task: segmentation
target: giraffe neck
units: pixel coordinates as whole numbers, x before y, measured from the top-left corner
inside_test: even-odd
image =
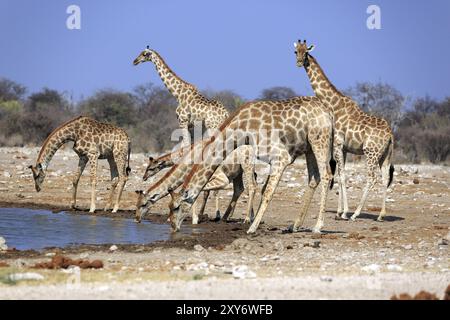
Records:
[[[188,165],[174,165],[160,180],[153,185],[147,190],[146,203],[150,201],[155,202],[169,194],[168,189],[175,189],[179,187],[183,183],[183,179],[186,173],[190,170],[192,166]]]
[[[330,81],[314,57],[308,54],[308,63],[304,65],[311,84],[316,96],[322,101],[326,103],[334,112],[340,104],[340,100],[343,96],[335,87]]]
[[[152,60],[161,79],[167,88],[175,98],[179,99],[182,93],[186,93],[186,90],[191,90],[196,88],[187,82],[178,77],[165,62],[161,56],[155,51],[153,51]]]
[[[164,161],[173,165],[175,160],[180,160],[182,156],[186,154],[186,152],[189,152],[198,144],[202,142],[201,141],[193,143],[189,146],[178,148],[176,150],[169,153],[163,155],[156,159],[157,162],[161,162]]]
[[[77,141],[77,135],[75,130],[71,129],[72,126],[71,123],[68,123],[56,129],[48,136],[43,145],[41,149],[37,160],[37,164],[40,164],[45,172],[52,158],[59,148],[64,144],[69,141]]]

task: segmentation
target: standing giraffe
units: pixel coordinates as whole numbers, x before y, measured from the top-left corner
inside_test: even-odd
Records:
[[[167,88],[178,102],[178,106],[176,110],[179,126],[182,130],[182,141],[181,146],[189,145],[190,139],[189,129],[197,122],[203,122],[207,130],[217,129],[229,116],[229,114],[225,107],[217,100],[211,100],[202,95],[195,86],[183,80],[168,66],[159,53],[147,46],[136,58],[133,62],[134,66],[147,61],[153,62],[160,77]],[[218,200],[218,191],[213,191],[217,204]],[[216,215],[221,213],[216,211]]]
[[[134,66],[147,61],[153,62],[160,77],[167,88],[178,101],[178,105],[176,112],[179,122],[179,126],[183,131],[183,140],[182,145],[187,145],[189,140],[189,128],[193,126],[196,121],[202,121],[207,129],[216,129],[230,116],[225,107],[218,101],[209,99],[202,95],[195,86],[183,80],[171,70],[157,51],[150,49],[148,45],[138,56],[133,62]]]
[[[69,121],[56,128],[46,139],[39,153],[35,166],[30,165],[35,183],[35,188],[38,193],[44,181],[49,163],[56,152],[62,145],[69,141],[74,141],[73,149],[79,157],[78,169],[73,180],[73,190],[71,207],[76,208],[76,198],[78,183],[81,176],[88,162],[90,163],[91,185],[91,200],[89,212],[94,212],[96,208],[95,203],[96,198],[95,193],[97,178],[97,163],[98,159],[107,159],[110,166],[112,184],[110,197],[105,210],[111,207],[114,199],[114,192],[118,186],[118,189],[114,204],[113,213],[117,212],[121,195],[128,177],[130,171],[129,164],[131,147],[130,140],[127,134],[123,129],[82,116],[80,116]]]
[[[247,189],[249,197],[248,202],[247,214],[244,222],[250,222],[253,217],[253,202],[256,188],[256,184],[254,172],[255,156],[253,147],[248,145],[243,145],[234,150],[224,161],[205,187],[204,190],[213,190],[222,189],[233,182],[233,193],[232,198],[222,219],[228,219],[234,212],[237,201],[244,190]],[[159,180],[146,191],[135,191],[138,195],[135,218],[136,222],[140,222],[142,218],[150,209],[152,205],[162,198],[166,196],[181,185],[189,172],[193,165],[181,163],[173,165],[171,169]],[[201,150],[202,143],[198,143],[192,146],[191,150],[183,156],[188,157],[197,150]],[[195,208],[192,208],[193,217],[192,222],[198,224],[198,214]],[[203,213],[206,202],[206,196],[199,212]]]
[[[335,121],[334,142],[334,157],[337,163],[340,184],[337,218],[347,219],[348,205],[347,201],[345,175],[345,164],[347,151],[353,154],[366,156],[367,175],[368,177],[361,200],[350,220],[355,220],[360,214],[369,192],[377,181],[377,165],[381,168],[383,188],[383,196],[382,207],[377,220],[383,221],[386,211],[386,192],[393,179],[394,168],[392,164],[392,159],[394,138],[391,127],[386,120],[369,115],[362,111],[352,99],[344,95],[331,83],[314,57],[309,53],[314,49],[314,45],[307,47],[306,40],[302,43],[299,39],[294,45],[298,68],[304,66],[316,96],[333,112]]]
[[[221,127],[219,131],[205,144],[202,152],[204,156],[202,163],[194,165],[182,186],[179,196],[173,197],[171,204],[171,224],[174,231],[178,231],[184,218],[188,215],[191,207],[206,184],[217,169],[223,154],[219,152],[213,152],[224,146],[235,148],[239,138],[235,133],[230,136],[229,132],[240,133],[250,137],[257,149],[256,153],[261,160],[267,161],[270,165],[271,172],[263,190],[262,198],[255,218],[247,233],[255,232],[272,198],[281,177],[286,167],[302,154],[306,155],[309,180],[308,188],[298,217],[290,230],[295,231],[302,225],[315,190],[321,181],[321,199],[318,220],[312,232],[319,233],[324,223],[323,218],[328,190],[331,180],[331,169],[329,163],[331,158],[332,146],[333,118],[331,114],[316,97],[297,97],[281,101],[260,101],[248,103],[238,109],[234,116],[230,117]]]

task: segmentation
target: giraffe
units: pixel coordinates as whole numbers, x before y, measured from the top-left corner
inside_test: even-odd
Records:
[[[222,189],[227,186],[231,181],[233,184],[233,193],[232,198],[223,217],[224,220],[228,219],[234,212],[237,201],[244,190],[247,189],[249,198],[246,217],[244,222],[251,222],[253,215],[253,205],[256,188],[256,183],[254,169],[255,157],[253,147],[244,144],[232,152],[224,161],[215,175],[213,175],[204,190],[211,190]],[[139,190],[135,191],[138,195],[135,217],[136,222],[140,222],[143,216],[149,211],[151,206],[159,200],[169,194],[181,185],[190,169],[194,165],[190,164],[179,163],[172,166],[170,170],[159,180],[146,191]],[[183,156],[187,157],[194,152],[194,148],[201,149],[202,143],[197,143],[191,147],[191,151]],[[198,212],[192,207],[193,216],[192,223],[198,224]],[[200,212],[203,214],[206,198],[202,205]]]
[[[97,163],[98,159],[107,159],[110,167],[112,184],[110,197],[105,209],[105,211],[112,206],[113,200],[114,202],[113,213],[118,211],[120,198],[130,171],[129,163],[131,148],[131,142],[126,132],[122,129],[106,123],[102,123],[84,116],[79,116],[65,123],[58,127],[48,136],[40,150],[35,166],[31,165],[29,167],[32,171],[36,191],[40,192],[44,181],[49,163],[56,152],[62,145],[69,141],[74,141],[73,149],[79,157],[78,169],[73,179],[72,198],[71,208],[76,208],[76,197],[79,180],[88,162],[90,166],[91,184],[91,199],[89,212],[94,212],[96,208],[95,203],[95,191],[97,179]],[[114,199],[114,193],[117,188],[117,193]]]
[[[227,168],[221,167],[221,169],[213,176],[208,184],[208,186],[203,189],[204,195],[202,202],[200,211],[197,215],[203,215],[211,190],[215,199],[215,206],[216,220],[219,220],[221,215],[219,204],[218,192],[227,188],[233,179],[230,179],[225,172]],[[181,150],[175,150],[175,151],[161,156],[156,159],[150,156],[148,160],[148,163],[142,180],[146,181],[151,177],[155,175],[164,169],[172,166],[181,159],[185,151]],[[244,172],[244,178],[248,176],[250,173],[254,173],[254,167],[248,167],[249,158],[254,159],[248,148],[238,148],[233,158],[234,163],[238,163],[242,165]],[[192,208],[195,213],[197,208]],[[226,163],[230,164],[230,160]],[[248,173],[244,170],[250,171]]]
[[[255,232],[273,196],[275,190],[286,167],[302,154],[306,155],[309,183],[299,215],[289,231],[297,231],[302,225],[315,190],[321,183],[321,199],[318,220],[312,231],[319,234],[324,223],[323,217],[328,189],[331,183],[331,171],[330,164],[332,148],[333,116],[316,97],[297,97],[281,101],[258,101],[248,103],[242,106],[221,126],[219,131],[205,143],[202,151],[204,155],[203,162],[193,166],[183,184],[179,196],[172,199],[171,208],[171,225],[174,232],[178,231],[184,218],[189,214],[189,210],[203,188],[217,169],[223,152],[212,152],[224,146],[235,148],[239,141],[237,135],[228,132],[242,133],[252,139],[258,158],[269,163],[271,172],[263,188],[261,201],[256,216],[247,233]]]
[[[196,87],[180,78],[166,63],[159,53],[147,46],[136,58],[133,62],[135,66],[141,63],[149,61],[153,62],[160,77],[167,88],[176,99],[178,103],[176,111],[180,129],[182,129],[182,139],[181,146],[188,146],[190,139],[189,129],[197,122],[203,122],[208,132],[219,127],[228,117],[229,113],[225,107],[217,100],[210,100],[200,93]],[[213,193],[216,200],[216,205],[218,202],[218,190]],[[216,210],[216,215],[221,213]]]
[[[377,220],[383,221],[386,211],[386,193],[393,179],[394,166],[392,164],[392,159],[394,139],[392,129],[386,120],[369,115],[362,111],[352,99],[342,94],[329,80],[315,58],[309,53],[314,49],[314,45],[307,47],[306,40],[302,41],[294,42],[297,63],[297,67],[304,67],[306,71],[316,96],[333,112],[335,121],[334,138],[334,157],[337,163],[340,190],[336,218],[341,218],[347,220],[348,206],[346,191],[345,166],[346,156],[348,152],[359,155],[366,155],[367,180],[360,203],[350,219],[354,221],[360,214],[369,193],[377,181],[377,165],[381,168],[383,191],[382,207]]]
[[[225,107],[218,100],[211,100],[202,95],[195,86],[183,80],[177,75],[171,69],[157,52],[147,46],[136,58],[133,62],[134,65],[149,61],[153,62],[160,77],[167,88],[178,101],[178,105],[176,112],[179,123],[179,127],[183,130],[183,138],[182,145],[187,146],[190,139],[189,130],[197,120],[203,122],[207,130],[216,129],[228,118],[229,114]]]

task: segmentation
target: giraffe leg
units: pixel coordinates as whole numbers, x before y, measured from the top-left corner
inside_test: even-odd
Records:
[[[382,200],[382,207],[379,215],[377,219],[377,221],[383,222],[384,218],[385,214],[386,216],[386,201],[388,185],[389,181],[389,177],[390,161],[387,161],[387,158],[382,165],[381,169],[382,179],[382,186],[381,186],[383,191]]]
[[[233,181],[233,193],[232,198],[229,204],[225,213],[222,218],[223,221],[227,221],[233,214],[238,200],[244,190],[244,187],[242,177],[242,173],[240,173]]]
[[[113,157],[111,157],[107,159],[110,167],[111,179],[111,187],[109,199],[105,207],[104,206],[104,211],[105,211],[109,210],[112,206],[114,198],[115,191],[119,180],[118,179],[119,175],[116,163],[115,162]]]
[[[315,226],[313,229],[313,233],[320,233],[322,228],[324,224],[324,215],[327,197],[331,181],[331,169],[329,165],[329,158],[325,158],[327,155],[322,153],[317,156],[317,164],[319,176],[318,177],[316,173],[314,176],[317,183],[320,183],[321,188],[321,192],[319,212],[318,218]]]
[[[347,214],[349,210],[348,207],[347,192],[346,185],[345,166],[346,152],[343,151],[343,146],[339,145],[334,147],[334,157],[337,164],[337,171],[339,178],[339,191],[338,204],[338,208],[336,216],[337,219],[341,218],[347,220],[348,220]]]
[[[73,198],[72,199],[71,207],[75,209],[76,207],[76,201],[77,189],[80,178],[85,168],[88,161],[87,157],[81,156],[79,159],[78,167],[77,171],[74,176],[73,182],[72,195]]]
[[[376,221],[383,221],[386,214],[386,204],[387,190],[391,182],[391,175],[393,175],[393,170],[391,173],[391,168],[392,164],[391,162],[393,151],[393,147],[392,140],[389,140],[384,156],[380,159],[382,178],[383,197],[382,202],[382,208],[378,217]]]
[[[90,176],[91,174],[91,199],[90,208],[89,212],[91,213],[95,212],[96,206],[95,207],[96,198],[96,194],[97,174],[97,170],[98,154],[96,153],[91,153],[93,154],[89,154]]]
[[[254,158],[252,157],[247,159],[241,164],[243,171],[243,175],[244,187],[248,193],[248,202],[247,206],[246,217],[243,223],[249,223],[253,222],[254,218],[254,210],[253,206],[256,189],[256,185],[254,165]]]
[[[213,190],[213,195],[215,198],[215,219],[220,220],[221,215],[220,208],[219,194],[219,190],[215,190],[214,192]]]
[[[183,131],[181,132],[182,136],[182,139],[181,146],[179,147],[183,148],[189,146],[191,143],[191,137],[189,131],[189,119],[187,119],[180,117],[179,120],[179,128]]]
[[[292,228],[290,226],[290,231],[297,232],[301,226],[302,226],[312,199],[316,189],[319,182],[319,171],[317,166],[317,162],[313,153],[311,149],[305,154],[306,158],[308,174],[308,184],[307,189],[303,197],[302,206],[301,206],[299,215],[294,224]]]
[[[119,177],[118,178],[117,192],[115,200],[114,209],[113,207],[112,213],[116,213],[118,211],[119,207],[120,200],[123,192],[123,190],[128,179],[127,173],[126,170],[127,165],[126,158],[126,153],[120,153],[118,152],[114,154],[114,159],[117,165]],[[126,149],[121,148],[125,151]]]
[[[196,209],[197,208],[192,208],[192,223],[193,225],[197,225],[199,220],[199,215]]]
[[[271,173],[268,179],[262,198],[260,205],[258,209],[256,217],[247,232],[248,234],[255,233],[269,204],[278,185],[282,175],[285,169],[292,159],[291,158],[287,151],[283,150],[284,151],[280,151],[279,155],[273,155],[278,160],[274,160],[271,164]]]
[[[379,158],[378,154],[371,150],[365,150],[364,152],[366,155],[367,168],[368,172],[366,185],[363,192],[363,195],[357,208],[353,215],[352,215],[350,220],[355,221],[358,216],[359,216],[367,198],[369,192],[375,184],[377,179],[377,173],[376,175],[377,167],[377,163]]]
[[[200,209],[200,213],[198,214],[202,215],[204,214],[208,198],[209,198],[210,192],[209,190],[203,192],[203,198],[202,203]]]

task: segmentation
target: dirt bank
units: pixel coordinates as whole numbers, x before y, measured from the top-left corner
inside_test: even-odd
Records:
[[[109,251],[111,244],[97,246],[89,245],[66,248],[51,248],[41,251],[14,251],[0,254],[0,259],[11,267],[0,268],[0,279],[7,279],[8,274],[26,271],[37,262],[49,261],[54,253],[62,253],[74,259],[103,260],[104,268],[100,270],[83,270],[81,274],[81,286],[71,291],[54,289],[64,287],[70,275],[59,270],[39,271],[46,279],[38,281],[27,281],[13,285],[5,280],[0,283],[0,298],[49,297],[56,292],[63,298],[75,297],[150,298],[164,298],[168,295],[181,298],[241,298],[246,295],[250,298],[390,298],[393,294],[404,292],[414,294],[423,289],[440,295],[450,282],[450,259],[445,239],[448,235],[450,223],[450,168],[442,166],[410,165],[397,165],[393,188],[388,195],[388,213],[385,223],[375,222],[379,210],[381,193],[378,186],[369,197],[366,207],[357,222],[333,220],[337,204],[336,188],[330,192],[323,235],[314,235],[307,229],[315,224],[318,196],[314,198],[312,207],[305,223],[306,231],[293,234],[282,233],[284,229],[296,219],[305,183],[305,164],[300,161],[287,170],[256,235],[246,235],[247,226],[239,223],[246,207],[245,198],[239,202],[236,212],[236,222],[221,223],[205,220],[199,227],[202,231],[188,235],[175,235],[167,241],[143,245],[117,245],[117,250]],[[78,204],[84,211],[69,210],[71,178],[76,168],[76,156],[70,151],[58,152],[49,169],[49,173],[43,189],[39,194],[34,191],[31,175],[25,167],[36,159],[37,149],[1,148],[0,153],[0,206],[45,209],[86,215],[89,202],[89,179],[86,174],[82,177]],[[134,190],[147,188],[149,184],[141,181],[146,159],[144,155],[133,154],[131,160],[133,171],[123,196],[122,211],[116,214],[99,210],[94,214],[132,220],[135,200]],[[364,185],[364,167],[360,164],[350,164],[348,168],[349,200],[351,211],[356,207]],[[102,208],[106,198],[109,174],[106,163],[100,162],[100,177],[97,208]],[[157,223],[166,223],[167,199],[163,199],[152,210],[152,214],[145,218]],[[221,207],[225,208],[230,197],[230,191],[222,191],[220,202]],[[258,166],[260,181],[266,173],[264,166]],[[207,207],[208,214],[213,217],[213,200]]]

